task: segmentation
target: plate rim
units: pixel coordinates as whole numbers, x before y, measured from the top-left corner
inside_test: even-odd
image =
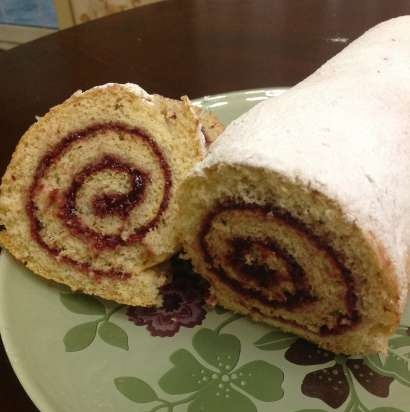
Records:
[[[17,362],[14,358],[13,351],[12,339],[11,334],[6,326],[6,320],[5,313],[7,312],[2,309],[4,300],[6,277],[2,275],[3,267],[8,264],[8,260],[15,258],[5,249],[2,249],[0,253],[0,336],[2,340],[4,349],[12,369],[23,389],[36,408],[41,412],[59,412],[52,407],[45,393],[44,392],[35,388],[35,379],[30,376],[30,372],[24,367],[24,363]],[[14,264],[20,264],[17,260]]]
[[[238,96],[256,94],[260,94],[264,93],[266,94],[273,93],[268,97],[273,97],[278,96],[291,88],[290,86],[266,86],[268,87],[253,88],[237,90],[230,91],[226,92],[222,92],[214,94],[206,95],[196,98],[191,99],[191,102],[196,105],[204,101],[213,101],[227,97],[231,98]]]

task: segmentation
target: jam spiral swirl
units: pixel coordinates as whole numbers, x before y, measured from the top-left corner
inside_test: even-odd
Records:
[[[211,276],[234,293],[239,303],[259,314],[305,329],[308,322],[303,321],[304,314],[317,314],[317,322],[309,327],[310,332],[320,335],[339,334],[352,327],[360,321],[360,317],[354,279],[350,270],[344,265],[341,257],[334,249],[318,236],[302,221],[294,217],[286,210],[275,206],[250,203],[240,203],[230,200],[221,203],[213,208],[204,219],[199,233],[198,242],[202,257]],[[324,282],[329,285],[330,294],[321,292],[321,286]]]
[[[96,124],[66,135],[40,159],[28,192],[26,211],[30,220],[32,236],[41,247],[56,258],[82,271],[98,276],[114,276],[124,278],[131,276],[122,268],[109,265],[91,263],[92,258],[103,257],[102,261],[110,259],[110,253],[122,247],[130,247],[143,241],[148,232],[156,228],[169,205],[172,182],[171,169],[163,153],[154,139],[144,131],[118,123],[110,122],[102,124]],[[150,159],[152,162],[145,162],[140,166],[127,154],[136,147],[142,153],[140,159]],[[144,206],[148,201],[152,205],[148,208]],[[114,189],[110,188],[110,183],[115,182]],[[157,190],[150,190],[155,183]]]

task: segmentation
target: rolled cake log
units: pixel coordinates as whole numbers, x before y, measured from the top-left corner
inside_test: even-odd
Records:
[[[79,92],[41,118],[25,133],[17,147],[2,181],[0,201],[0,243],[37,274],[67,285],[74,289],[133,305],[149,306],[161,303],[157,290],[167,279],[166,268],[160,264],[177,251],[178,245],[175,233],[177,206],[174,197],[177,188],[195,163],[202,159],[206,150],[206,142],[201,127],[200,116],[217,130],[220,126],[215,118],[192,107],[188,100],[178,101],[148,94],[135,84],[109,84],[91,89],[83,93]],[[216,134],[209,132],[214,140]]]
[[[305,80],[280,97],[262,102],[232,123],[212,146],[205,160],[195,167],[193,173],[180,187],[179,198],[183,216],[180,230],[187,256],[191,259],[196,270],[211,282],[216,300],[225,307],[297,334],[330,350],[347,354],[361,354],[386,350],[389,335],[396,329],[406,301],[410,232],[410,115],[410,17],[401,17],[381,24],[370,30]]]

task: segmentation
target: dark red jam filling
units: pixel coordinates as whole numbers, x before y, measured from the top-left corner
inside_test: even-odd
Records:
[[[90,170],[89,176],[105,169],[127,173],[130,181],[131,190],[126,194],[112,192],[95,195],[92,201],[93,208],[95,215],[102,218],[111,215],[117,215],[123,218],[127,217],[132,209],[143,200],[147,177],[146,174],[130,166],[111,156],[105,156],[102,162],[94,166],[89,166]],[[75,206],[75,200],[78,190],[88,175],[83,170],[82,175],[76,176],[66,196],[67,199],[70,199],[72,206]]]
[[[75,175],[69,188],[65,194],[65,201],[61,209],[59,216],[65,223],[72,233],[80,237],[84,237],[92,241],[94,248],[100,249],[114,247],[118,245],[125,245],[128,243],[118,235],[104,235],[94,230],[83,224],[77,213],[76,206],[76,201],[78,192],[88,178],[104,170],[108,170],[125,173],[129,178],[131,189],[128,193],[105,193],[97,195],[92,199],[92,204],[95,215],[99,217],[105,217],[111,215],[116,215],[123,219],[127,218],[131,210],[135,207],[143,200],[145,189],[145,184],[148,179],[147,175],[137,169],[115,157],[106,155],[101,161],[94,164],[89,165]],[[144,234],[151,226],[144,225]]]
[[[360,320],[360,314],[358,310],[357,296],[354,289],[354,280],[351,272],[343,265],[341,256],[323,240],[316,235],[301,221],[292,216],[287,210],[270,205],[263,206],[255,204],[243,204],[232,201],[227,201],[215,207],[204,219],[199,236],[199,242],[204,259],[208,267],[220,281],[244,298],[255,300],[266,306],[274,308],[282,307],[291,310],[316,301],[316,297],[312,295],[305,272],[295,259],[282,248],[272,239],[260,240],[249,238],[235,238],[231,240],[231,251],[225,258],[232,266],[241,280],[229,276],[221,266],[215,264],[206,237],[212,228],[213,223],[217,216],[223,212],[235,210],[242,211],[250,211],[257,214],[262,218],[268,215],[273,216],[284,224],[296,230],[318,249],[323,251],[330,258],[340,274],[346,286],[345,301],[347,315],[338,315],[337,320],[337,325],[331,329],[326,326],[321,326],[319,334],[324,335],[340,334],[356,325]],[[255,264],[250,264],[245,261],[245,255],[255,244],[260,247],[266,248],[276,255],[284,263],[295,290],[293,293],[285,292],[283,300],[271,299],[257,290],[250,286],[256,282],[259,286],[269,288],[273,282],[280,282],[280,275],[265,265]],[[288,322],[282,318],[280,322]],[[306,328],[302,325],[297,324],[301,328]],[[258,312],[258,308],[253,308]]]
[[[149,147],[161,169],[164,181],[163,196],[157,211],[153,218],[135,230],[126,241],[118,235],[108,235],[99,233],[85,225],[77,213],[76,204],[77,194],[88,177],[104,170],[110,170],[124,173],[129,177],[131,190],[127,193],[105,193],[94,197],[92,201],[93,210],[96,216],[103,217],[115,215],[125,220],[131,211],[143,200],[146,186],[149,181],[149,176],[114,156],[106,155],[101,160],[87,166],[73,177],[71,185],[63,196],[64,201],[60,208],[59,217],[75,236],[90,241],[93,249],[112,249],[122,245],[129,245],[141,241],[148,232],[156,227],[169,204],[172,185],[171,169],[156,142],[147,134],[136,128],[131,128],[123,124],[111,122],[113,123],[96,124],[69,134],[60,141],[55,147],[45,154],[38,164],[28,195],[26,210],[31,222],[31,234],[38,244],[60,260],[71,265],[84,272],[99,276],[112,276],[124,278],[130,275],[119,270],[93,270],[91,264],[78,262],[74,259],[61,255],[62,250],[49,244],[43,239],[41,234],[42,224],[37,214],[38,209],[34,200],[36,196],[42,189],[41,179],[45,176],[49,168],[53,165],[69,150],[70,146],[80,141],[92,138],[99,134],[111,131],[121,134],[129,134]]]
[[[284,292],[280,299],[268,299],[265,295],[253,289],[252,294],[265,304],[270,306],[292,308],[299,306],[303,303],[313,302],[315,300],[311,293],[302,267],[298,264],[294,258],[290,255],[273,240],[265,241],[248,238],[237,238],[231,239],[231,252],[227,254],[226,259],[232,266],[244,281],[249,284],[255,283],[261,288],[271,289],[279,287],[282,280],[287,280],[291,281],[295,289],[295,293]],[[277,270],[270,269],[266,264],[248,263],[245,258],[251,249],[256,246],[261,249],[272,253],[283,262],[286,267],[286,274],[281,273]],[[235,281],[235,288],[243,282]],[[246,291],[251,291],[251,288],[247,288]]]

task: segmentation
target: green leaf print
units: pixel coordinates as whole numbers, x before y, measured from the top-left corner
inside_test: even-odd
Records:
[[[165,374],[159,381],[160,388],[169,394],[181,394],[195,392],[211,381],[214,374],[211,370],[202,366],[188,350],[180,349],[172,354],[170,358],[171,361],[175,366]]]
[[[370,412],[370,410],[362,403],[357,399],[358,400],[354,400],[348,403],[347,407],[344,410],[344,412]]]
[[[378,370],[383,367],[383,363],[380,354],[376,353],[376,354],[369,355],[363,359],[368,366],[372,366],[374,367]]]
[[[211,385],[210,385],[199,393],[188,407],[188,412],[228,412],[232,411],[237,412],[258,412],[254,404],[251,400],[228,385],[221,382],[215,382]]]
[[[268,351],[279,350],[287,348],[294,343],[298,338],[294,335],[289,333],[285,333],[278,330],[273,330],[265,335],[255,342],[256,347],[262,350]]]
[[[387,373],[391,373],[393,377],[410,387],[410,372],[408,364],[408,361],[398,354],[396,353],[389,352],[387,359],[382,369]]]
[[[220,306],[216,306],[214,309],[216,314],[220,315],[224,314],[228,312],[227,310]]]
[[[105,309],[103,304],[95,298],[91,296],[81,294],[67,293],[60,293],[60,299],[62,303],[66,308],[72,312],[77,314],[92,315],[105,315]]]
[[[403,347],[410,346],[410,337],[408,336],[400,336],[392,338],[389,341],[389,347],[392,349],[398,349]]]
[[[68,331],[64,337],[63,341],[67,352],[74,352],[82,350],[89,346],[95,338],[97,329],[98,321],[89,322],[83,323],[74,327]]]
[[[68,293],[73,294],[72,289],[64,284],[58,283],[53,283],[53,287],[57,289],[61,294],[64,293]]]
[[[113,323],[109,321],[104,321],[98,329],[98,333],[102,340],[108,344],[117,347],[127,350],[129,349],[128,342],[128,336],[126,332],[120,327]]]
[[[395,332],[396,335],[406,336],[410,338],[410,326],[404,325],[400,325],[398,329]],[[410,342],[409,345],[410,347]]]
[[[275,366],[261,360],[257,360],[248,363],[236,370],[231,376],[232,384],[236,386],[255,398],[261,401],[268,402],[276,401],[282,398],[284,394],[279,382],[283,382],[284,376],[282,371]]]
[[[131,401],[139,403],[145,403],[152,402],[158,399],[158,398],[154,390],[147,383],[142,380],[135,377],[119,377],[114,380],[115,385],[119,392],[120,392]]]
[[[409,362],[404,356],[394,352],[390,348],[388,354],[384,361],[381,360],[380,355],[375,355],[369,356],[365,358],[365,362],[369,367],[373,368],[378,372],[384,375],[389,376],[394,378],[401,383],[407,386],[410,386],[410,372],[408,362]]]
[[[65,308],[73,313],[83,315],[99,315],[99,318],[94,321],[76,326],[67,332],[64,338],[64,342],[67,352],[79,351],[85,349],[93,342],[98,329],[98,334],[103,341],[108,344],[125,350],[129,350],[128,343],[128,337],[125,331],[120,327],[110,321],[112,316],[124,307],[124,305],[108,302],[104,303],[91,296],[81,294],[67,293],[60,293],[60,299]]]
[[[234,368],[235,368],[238,362],[240,354],[241,346],[239,339],[235,336],[230,334],[220,334],[212,329],[203,328],[194,335],[192,343],[194,348],[201,357],[209,364],[216,368],[220,371],[226,373],[230,372]]]

